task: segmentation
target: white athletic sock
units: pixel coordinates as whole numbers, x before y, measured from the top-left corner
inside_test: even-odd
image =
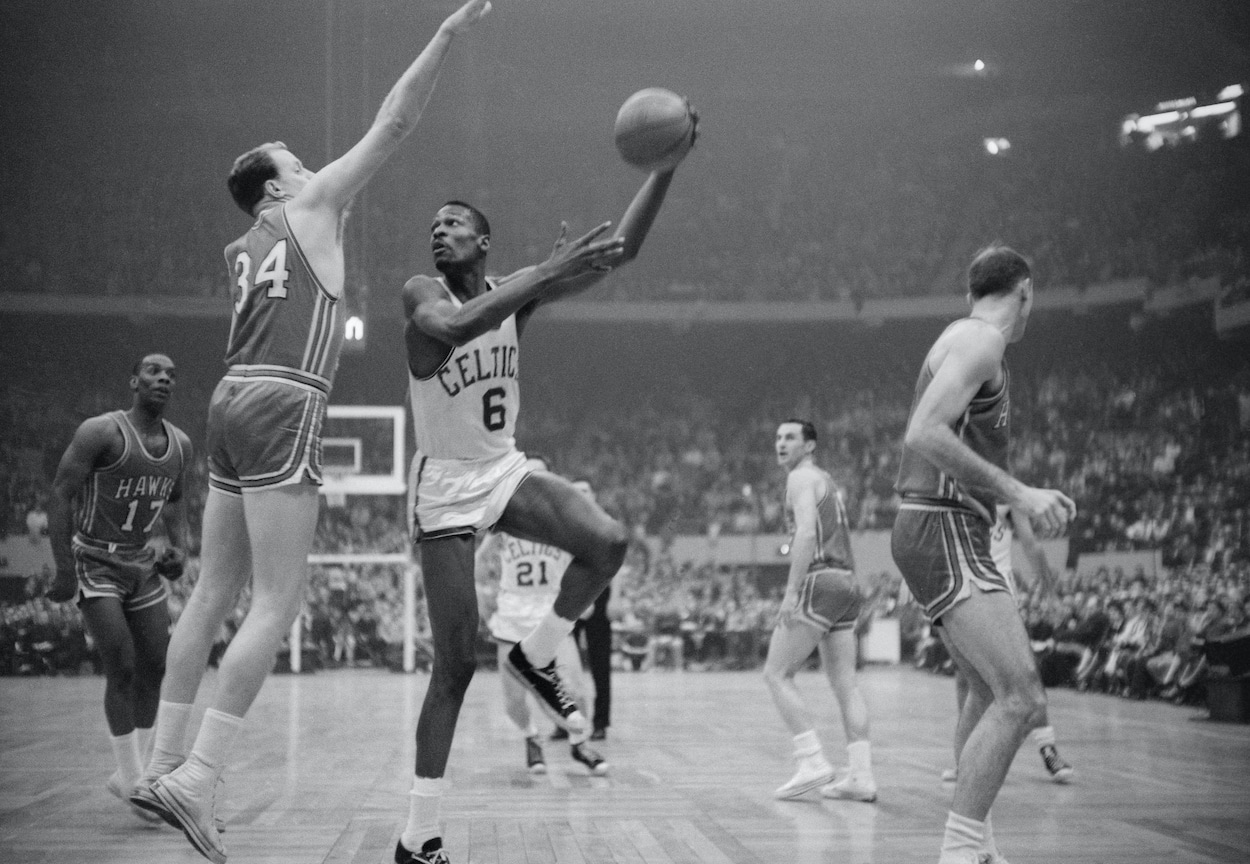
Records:
[[[187,755],[186,734],[190,722],[193,705],[189,703],[177,703],[162,700],[159,704],[150,764],[160,763],[165,764],[181,762]]]
[[[133,729],[132,732],[118,736],[110,736],[110,740],[124,789],[128,790],[134,787],[143,770],[139,754],[137,738]]]
[[[531,720],[524,730],[524,735],[527,739],[536,737],[539,733],[539,731],[535,723]]]
[[[401,836],[401,844],[410,851],[420,851],[425,842],[442,834],[439,825],[441,799],[443,790],[443,779],[415,776],[409,795],[410,806],[407,824]]]
[[[802,759],[808,757],[815,756],[821,753],[822,749],[818,736],[814,730],[808,730],[793,736],[793,751],[796,759]]]
[[[867,779],[872,778],[871,751],[870,741],[863,740],[849,743],[847,747],[848,759],[852,776]]]
[[[191,751],[191,757],[186,764],[186,771],[189,778],[196,782],[215,784],[217,778],[224,770],[243,722],[243,718],[227,714],[215,709],[208,709],[205,713],[201,726]]]
[[[1040,748],[1048,745],[1053,746],[1056,740],[1053,726],[1048,725],[1034,729],[1031,734],[1036,745]]]
[[[969,851],[975,853],[980,852],[984,841],[984,823],[967,817],[960,816],[952,811],[948,813],[941,853],[940,862],[950,860],[958,860],[958,853]]]
[[[575,622],[560,617],[552,609],[547,612],[532,632],[522,639],[520,645],[525,656],[534,667],[541,668],[552,662],[562,641],[572,633]]]
[[[153,751],[154,737],[154,729],[150,727],[148,728],[136,727],[135,731],[139,750],[141,764],[146,766],[150,759]]]

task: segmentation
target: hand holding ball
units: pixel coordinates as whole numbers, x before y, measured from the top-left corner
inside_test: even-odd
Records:
[[[691,149],[697,136],[698,116],[686,99],[671,91],[660,88],[648,88],[633,94],[620,108],[615,123],[615,144],[624,160],[634,166],[649,172],[669,169],[677,165]]]
[[[182,576],[185,568],[186,556],[182,550],[171,546],[164,550],[155,563],[155,568],[156,573],[168,580],[176,580]]]

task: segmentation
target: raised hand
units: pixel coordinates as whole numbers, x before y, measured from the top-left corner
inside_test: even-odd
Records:
[[[589,272],[606,272],[611,270],[623,257],[624,237],[613,237],[597,241],[611,226],[612,222],[604,222],[574,241],[567,241],[567,224],[562,222],[560,233],[548,258],[541,266],[549,272],[553,283],[583,275]]]
[[[463,33],[488,13],[492,7],[490,0],[469,0],[443,22],[442,27],[448,32],[455,34]]]
[[[689,99],[686,99],[686,106],[692,121],[691,142],[692,147],[697,142],[699,134],[699,125],[700,117],[699,113],[691,103]]]

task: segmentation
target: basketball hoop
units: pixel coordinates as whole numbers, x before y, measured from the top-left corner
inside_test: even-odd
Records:
[[[337,509],[345,507],[347,493],[342,490],[343,481],[354,472],[347,470],[338,470],[328,467],[323,468],[324,484],[320,491],[329,507]]]

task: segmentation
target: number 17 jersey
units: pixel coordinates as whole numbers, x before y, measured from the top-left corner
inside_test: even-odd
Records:
[[[518,340],[515,315],[508,317],[495,328],[458,347],[453,347],[435,372],[419,379],[409,367],[410,388],[415,444],[421,456],[442,460],[479,460],[500,457],[515,450],[514,429],[519,408],[518,361]],[[463,305],[440,278],[440,284],[456,307]],[[494,290],[494,283],[488,279],[489,290]]]

